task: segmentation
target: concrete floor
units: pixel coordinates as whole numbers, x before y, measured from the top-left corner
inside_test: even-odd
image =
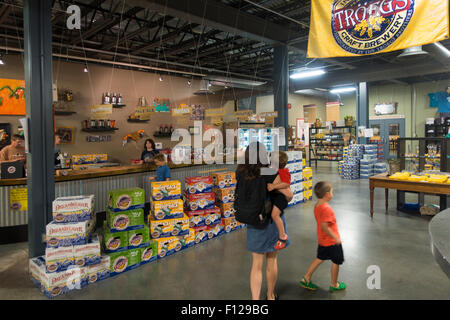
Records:
[[[281,299],[351,299],[450,299],[450,280],[441,270],[432,256],[428,231],[429,218],[414,214],[407,214],[395,211],[395,192],[390,192],[390,211],[385,215],[384,204],[384,190],[376,189],[373,221],[369,215],[369,195],[368,180],[340,180],[335,168],[320,166],[314,173],[314,181],[327,180],[334,184],[334,197],[331,204],[335,211],[343,243],[345,261],[341,268],[339,279],[347,283],[347,291],[329,294],[330,270],[331,262],[326,262],[320,267],[312,280],[321,287],[315,292],[308,292],[297,284],[316,254],[316,226],[313,214],[313,200],[286,210],[287,225],[292,245],[279,253],[279,273],[277,289]],[[246,229],[242,229],[205,242],[176,254],[140,267],[120,275],[71,292],[56,299],[250,299],[249,276],[251,264],[251,254],[245,250]],[[27,243],[0,245],[0,299],[47,299],[32,284],[27,275]],[[367,289],[367,267],[377,265],[381,271],[381,289]],[[265,297],[266,284],[263,284],[262,298]]]

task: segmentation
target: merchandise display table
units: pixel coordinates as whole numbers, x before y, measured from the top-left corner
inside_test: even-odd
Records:
[[[449,240],[450,220],[450,209],[448,209],[439,213],[430,221],[429,226],[429,232],[431,240],[431,244],[432,252],[436,260],[442,269],[447,275],[450,279],[450,244]]]
[[[394,189],[398,191],[405,191],[410,192],[432,194],[441,196],[441,210],[446,210],[446,199],[450,194],[450,184],[444,184],[425,182],[419,182],[404,180],[399,180],[389,179],[386,174],[381,174],[369,178],[370,198],[370,213],[371,219],[373,216],[374,192],[375,188],[385,188],[385,200],[386,212],[388,209],[388,199],[389,189]]]

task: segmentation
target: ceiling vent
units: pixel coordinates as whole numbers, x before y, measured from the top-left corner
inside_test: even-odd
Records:
[[[419,59],[426,57],[429,53],[423,50],[422,51],[422,46],[414,46],[416,47],[412,47],[404,49],[402,53],[398,55],[396,59],[402,61],[407,61]]]

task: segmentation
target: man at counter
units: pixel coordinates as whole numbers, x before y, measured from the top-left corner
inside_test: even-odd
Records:
[[[3,148],[0,152],[0,163],[5,162],[26,161],[26,156],[25,149],[23,145],[24,140],[22,136],[17,134],[14,134],[11,138],[11,144]]]

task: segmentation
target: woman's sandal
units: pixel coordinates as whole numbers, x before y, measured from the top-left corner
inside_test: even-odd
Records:
[[[277,250],[281,250],[285,248],[288,240],[288,238],[287,238],[284,240],[279,238],[277,242],[274,247],[276,251]]]
[[[337,287],[330,286],[330,288],[329,288],[331,292],[341,291],[345,289],[346,289],[346,284],[342,282],[338,282],[339,286]]]
[[[301,281],[300,282],[300,286],[301,286],[306,289],[314,291],[317,290],[317,285],[316,285],[310,281],[311,282],[307,282],[305,278],[303,277]]]

